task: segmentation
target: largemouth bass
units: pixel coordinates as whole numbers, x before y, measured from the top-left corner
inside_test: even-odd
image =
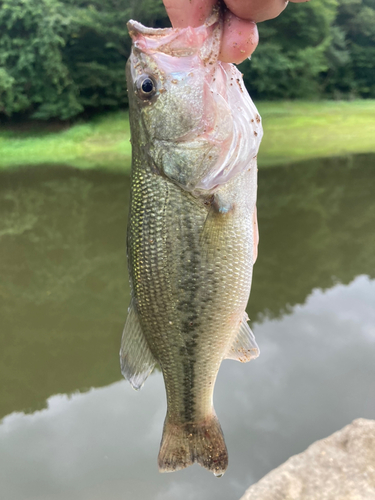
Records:
[[[158,460],[160,472],[176,471],[197,462],[218,476],[224,473],[228,464],[228,455],[221,428],[213,407],[213,394],[216,377],[222,360],[228,358],[245,362],[258,356],[259,350],[249,326],[245,310],[250,292],[253,265],[256,258],[257,238],[256,209],[257,171],[256,157],[262,135],[260,117],[246,90],[240,73],[234,66],[218,61],[223,23],[216,11],[203,27],[181,29],[150,29],[133,20],[127,24],[133,43],[127,71],[132,148],[131,202],[128,231],[128,256],[132,296],[120,351],[122,372],[136,390],[140,388],[157,362],[160,366],[166,387],[167,411]]]

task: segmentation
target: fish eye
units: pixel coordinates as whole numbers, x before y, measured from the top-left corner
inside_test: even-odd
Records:
[[[148,99],[152,97],[156,92],[156,85],[155,81],[151,77],[147,75],[142,75],[137,81],[137,89],[139,97],[143,99]]]
[[[146,94],[147,94],[151,93],[154,89],[154,85],[153,81],[149,78],[145,78],[142,83],[141,87],[143,92]]]

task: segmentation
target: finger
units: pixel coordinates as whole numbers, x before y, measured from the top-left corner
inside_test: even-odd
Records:
[[[240,19],[232,14],[231,12],[227,11],[224,18],[224,28],[221,49],[219,59],[224,62],[230,62],[238,64],[243,61],[253,53],[259,41],[259,37],[257,27],[255,23],[251,21]]]
[[[189,26],[196,27],[202,25],[204,23],[211,13],[214,5],[216,4],[217,0],[163,0],[164,4],[173,27],[178,27],[183,28]]]
[[[256,22],[260,22],[277,17],[286,7],[289,2],[285,0],[225,0],[227,7],[238,17]]]
[[[289,0],[293,3],[301,3],[311,1],[309,0]]]

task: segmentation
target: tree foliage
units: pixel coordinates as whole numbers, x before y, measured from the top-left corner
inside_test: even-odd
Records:
[[[9,116],[20,114],[46,119],[51,118],[68,119],[86,111],[122,107],[127,105],[124,66],[130,50],[130,41],[126,27],[127,20],[132,17],[150,26],[168,26],[169,22],[161,0],[0,0],[0,114]],[[251,61],[242,65],[246,83],[254,97],[264,99],[338,97],[348,96],[375,97],[375,0],[314,0],[304,4],[290,4],[284,13],[278,18],[259,25],[260,43]]]
[[[346,94],[350,93],[356,96],[365,97],[375,97],[375,0],[340,0],[335,23],[336,28],[340,34],[346,45],[346,49],[348,56],[346,63],[340,67],[338,71],[333,71],[334,67],[329,69],[327,73],[327,83],[325,90],[331,94]]]
[[[328,69],[326,53],[331,41],[331,26],[335,16],[337,0],[315,0],[311,3],[299,4],[290,4],[284,13],[276,19],[259,25],[260,41],[259,47],[254,54],[251,64],[244,64],[245,79],[249,87],[257,97],[268,99],[297,98],[316,96],[320,94],[319,75]]]
[[[53,117],[68,119],[87,110],[126,106],[127,100],[124,69],[130,48],[130,41],[126,26],[127,21],[132,17],[141,18],[152,26],[167,22],[166,14],[161,1],[111,0],[1,0],[0,4],[0,113],[9,116],[16,113],[27,113],[36,118],[46,119]]]
[[[9,115],[13,113],[35,110],[35,116],[43,115],[43,110],[48,106],[50,116],[58,116],[64,119],[81,112],[83,108],[79,105],[78,96],[78,88],[71,76],[63,57],[63,49],[71,21],[70,16],[64,10],[62,4],[52,0],[5,0],[1,3],[0,16],[0,109],[2,113]]]

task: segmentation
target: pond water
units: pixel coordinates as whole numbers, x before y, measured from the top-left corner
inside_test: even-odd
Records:
[[[78,171],[65,167],[21,169],[0,176],[0,497],[9,500],[177,500],[238,500],[247,487],[293,454],[300,452],[315,440],[327,436],[358,417],[375,418],[375,157],[363,156],[350,159],[325,160],[259,171],[259,207],[260,243],[248,313],[262,356],[246,365],[224,360],[215,389],[215,407],[223,428],[229,452],[230,466],[221,480],[197,466],[172,474],[158,474],[156,461],[166,406],[161,374],[155,371],[138,394],[120,376],[118,357],[120,339],[129,300],[125,244],[129,183],[126,175]]]

